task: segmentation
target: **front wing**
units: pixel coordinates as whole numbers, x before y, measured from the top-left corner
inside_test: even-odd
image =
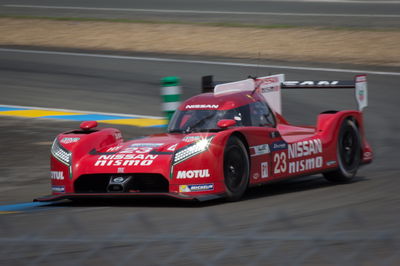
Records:
[[[218,199],[225,196],[222,194],[206,194],[191,196],[179,193],[65,193],[67,194],[52,195],[36,198],[32,201],[37,202],[46,202],[62,200],[67,199],[73,200],[74,199],[92,199],[96,198],[101,199],[118,199],[141,198],[145,198],[149,197],[156,198],[170,198],[189,201],[196,201],[200,202]]]

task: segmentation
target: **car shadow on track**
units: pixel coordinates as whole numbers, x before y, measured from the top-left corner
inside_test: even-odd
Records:
[[[168,198],[137,198],[133,199],[94,199],[76,200],[72,201],[66,200],[50,205],[53,207],[145,207],[149,208],[158,207],[163,207],[167,208],[171,207],[176,208],[199,208],[208,207],[216,205],[228,204],[230,203],[223,198],[204,202],[190,201],[185,201]],[[343,184],[338,184],[332,183],[319,176],[306,176],[288,180],[281,181],[256,187],[249,188],[241,200],[242,201],[256,200],[262,198],[285,194],[312,190],[334,186],[349,185],[364,181],[368,181],[368,179],[364,177],[357,177],[351,182]]]
[[[285,180],[250,188],[248,190],[242,199],[242,201],[247,200],[252,200],[260,198],[276,196],[277,195],[293,193],[297,192],[313,190],[330,187],[351,185],[359,182],[368,181],[368,179],[362,176],[358,176],[350,182],[344,183],[333,183],[328,181],[320,175],[314,175],[312,176],[306,176]]]

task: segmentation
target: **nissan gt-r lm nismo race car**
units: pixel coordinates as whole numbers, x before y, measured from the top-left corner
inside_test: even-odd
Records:
[[[240,199],[248,187],[305,175],[320,173],[327,179],[333,182],[345,182],[352,179],[361,165],[371,162],[373,156],[371,148],[366,140],[363,123],[362,109],[367,106],[367,84],[365,75],[357,76],[354,81],[284,81],[284,75],[280,74],[261,78],[251,78],[240,81],[216,85],[213,92],[203,93],[187,100],[178,108],[169,124],[167,133],[153,135],[124,142],[119,130],[111,128],[97,128],[97,121],[82,122],[80,129],[63,133],[57,136],[51,148],[51,179],[52,195],[35,199],[41,201],[103,197],[124,197],[163,196],[189,200],[206,200],[224,197],[231,201]],[[353,88],[359,106],[358,110],[324,112],[318,115],[316,126],[297,126],[289,124],[281,115],[281,89],[294,89],[296,88]]]

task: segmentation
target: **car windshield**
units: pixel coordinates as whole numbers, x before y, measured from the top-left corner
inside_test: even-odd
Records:
[[[234,110],[184,110],[186,111],[177,110],[174,115],[169,125],[168,131],[172,133],[175,132],[182,132],[186,133],[200,131],[218,130],[217,122],[222,119],[234,119]]]
[[[266,126],[275,127],[275,119],[272,113],[266,104],[261,102],[253,102],[253,103],[239,107],[234,109],[224,110],[177,110],[174,114],[169,125],[168,130],[171,133],[184,133],[206,131],[222,130],[217,125],[218,121],[224,119],[231,119],[236,121],[236,126]]]

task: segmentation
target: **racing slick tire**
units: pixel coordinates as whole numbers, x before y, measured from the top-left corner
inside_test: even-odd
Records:
[[[235,136],[231,136],[228,141],[225,148],[223,166],[225,187],[226,189],[226,199],[229,201],[236,201],[240,199],[245,192],[248,186],[249,180],[249,158],[246,147],[243,143],[239,138]]]
[[[361,158],[361,139],[358,128],[352,120],[347,119],[342,122],[342,125],[341,125],[337,142],[337,151],[338,169],[334,171],[327,172],[323,174],[326,179],[332,182],[342,183],[351,181],[356,174],[360,164]]]

